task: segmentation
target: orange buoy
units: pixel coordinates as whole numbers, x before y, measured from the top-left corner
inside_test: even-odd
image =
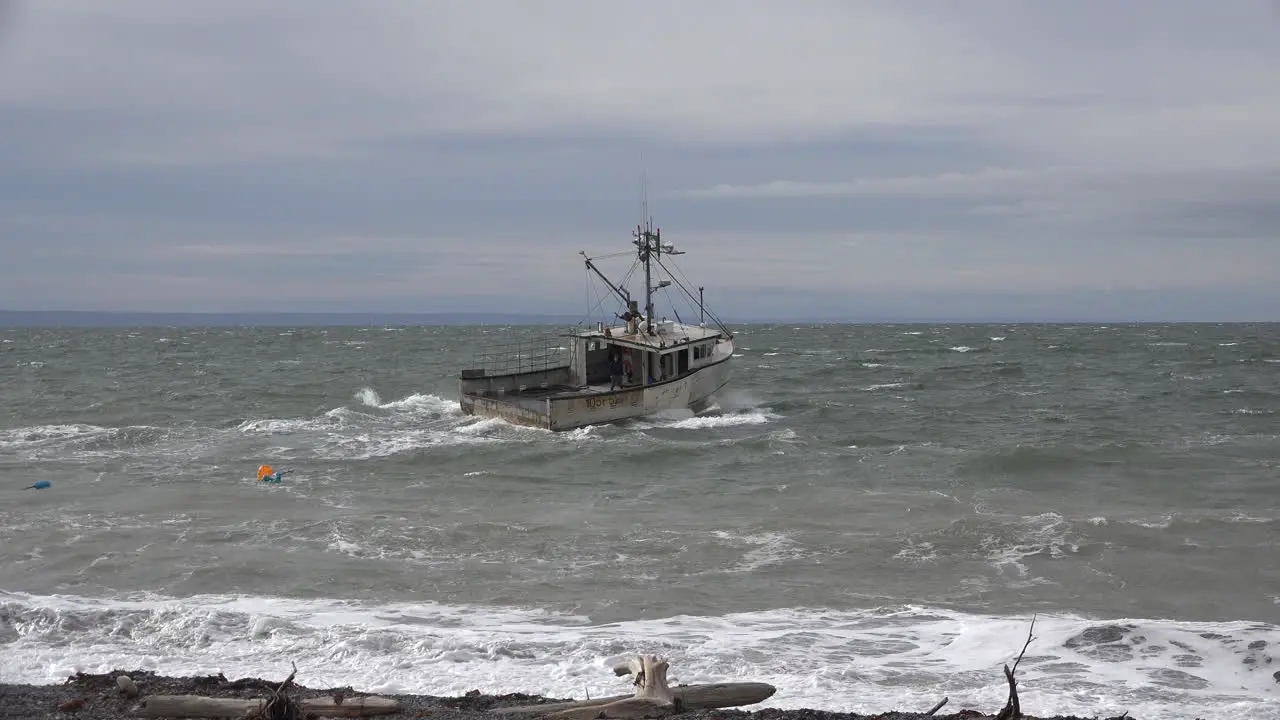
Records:
[[[273,474],[273,469],[267,464],[261,464],[257,470],[257,478],[260,482],[263,478],[265,476]]]

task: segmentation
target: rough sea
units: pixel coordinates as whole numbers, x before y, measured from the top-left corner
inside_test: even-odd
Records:
[[[762,325],[739,327],[731,388],[712,409],[555,434],[460,415],[454,379],[477,347],[513,335],[532,340],[549,332],[535,327],[0,329],[0,682],[58,683],[72,672],[140,668],[171,674],[283,677],[295,660],[301,684],[437,694],[523,691],[570,698],[627,692],[607,661],[635,651],[665,654],[675,682],[766,681],[779,690],[764,706],[860,711],[925,710],[947,695],[952,708],[1000,709],[1007,691],[1001,667],[1018,655],[1035,615],[1034,639],[1018,671],[1024,711],[1171,718],[1280,716],[1280,325]],[[260,463],[291,471],[278,486],[254,480]]]

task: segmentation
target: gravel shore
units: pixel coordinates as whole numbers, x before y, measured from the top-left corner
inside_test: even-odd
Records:
[[[30,685],[0,684],[0,718],[19,720],[115,720],[136,717],[137,699],[123,698],[116,682],[117,675],[127,675],[135,681],[142,695],[195,694],[210,697],[263,698],[269,696],[271,683],[260,679],[229,680],[221,675],[202,677],[165,677],[142,671],[114,671],[106,674],[78,674],[59,685]],[[486,711],[495,707],[527,705],[564,700],[517,693],[494,696],[473,691],[462,697],[441,697],[422,695],[383,695],[399,700],[400,712],[379,717],[396,720],[429,718],[433,720],[494,720]],[[690,720],[913,720],[924,717],[923,708],[917,712],[887,711],[873,716],[808,709],[791,710],[763,709],[751,712],[739,710],[719,710],[684,713],[681,717]],[[934,715],[934,720],[980,720],[998,712],[1000,708],[965,709],[947,707],[953,712]],[[369,694],[346,688],[315,689],[292,685],[291,694],[295,698],[332,695],[341,691],[346,698]],[[1025,716],[1029,720],[1095,720],[1071,716]]]

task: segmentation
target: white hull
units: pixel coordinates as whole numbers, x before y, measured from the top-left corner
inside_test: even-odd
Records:
[[[724,339],[716,343],[708,364],[676,379],[614,391],[601,386],[545,391],[539,387],[542,383],[555,384],[554,370],[525,374],[525,391],[514,389],[509,392],[471,392],[464,386],[460,395],[460,404],[465,413],[477,416],[499,418],[512,423],[559,431],[641,417],[671,410],[700,411],[710,404],[716,394],[729,382],[734,348],[733,340]]]
[[[685,377],[651,386],[624,391],[600,394],[593,393],[573,398],[557,398],[550,401],[549,410],[550,420],[549,429],[562,430],[644,416],[671,410],[687,410],[699,411],[709,405],[715,394],[729,381],[730,361],[726,360],[697,370]]]

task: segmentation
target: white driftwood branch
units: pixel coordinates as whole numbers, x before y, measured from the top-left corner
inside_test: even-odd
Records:
[[[143,717],[210,718],[244,717],[260,712],[266,703],[265,699],[214,698],[193,695],[153,695],[143,699],[137,715]],[[400,709],[399,703],[391,698],[370,696],[345,698],[337,704],[332,697],[305,698],[297,701],[303,715],[337,718],[367,717],[394,713]]]
[[[652,654],[629,657],[626,663],[613,668],[616,675],[635,674],[636,693],[588,700],[515,707],[495,708],[489,712],[517,720],[539,717],[549,720],[596,720],[600,718],[620,719],[649,718],[691,710],[715,709],[758,703],[772,696],[777,689],[765,683],[725,683],[670,687],[666,675],[669,666],[666,660]]]
[[[675,699],[666,677],[669,664],[666,660],[651,654],[631,656],[625,664],[613,668],[616,675],[634,674],[635,697],[650,700],[662,705],[672,705]]]

